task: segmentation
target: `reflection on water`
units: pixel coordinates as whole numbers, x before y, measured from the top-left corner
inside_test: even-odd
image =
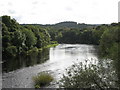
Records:
[[[33,53],[29,55],[20,55],[16,57],[10,58],[7,59],[2,65],[2,70],[3,72],[7,72],[22,68],[32,66],[38,64],[40,64],[44,62],[49,59],[49,49],[45,49],[41,52],[35,53]]]
[[[56,64],[56,66],[53,66],[49,67],[49,69],[54,70],[58,69],[63,70],[68,67],[72,65],[74,62],[79,62],[77,61],[83,62],[87,59],[92,59],[96,60],[97,58],[97,52],[95,48],[96,47],[98,46],[91,45],[75,44],[60,44],[60,45],[54,48],[55,47],[51,48],[50,49],[50,61],[48,61],[52,63],[52,62]]]
[[[3,65],[4,71],[10,71],[12,72],[7,73],[3,73],[3,87],[11,88],[33,88],[34,86],[34,84],[32,80],[32,77],[43,71],[48,71],[53,75],[56,80],[58,80],[64,72],[66,68],[70,67],[75,61],[75,63],[80,62],[84,62],[86,58],[87,59],[97,60],[97,53],[95,48],[97,48],[97,46],[90,45],[78,44],[61,44],[55,47],[50,48],[50,50],[45,51],[36,56],[37,55],[30,55],[29,59],[28,57],[24,58],[23,56],[18,58],[18,60],[14,59],[14,61],[9,61]],[[52,87],[56,87],[56,84],[55,86]],[[13,69],[15,71],[12,71]],[[40,63],[43,62],[45,63]],[[17,69],[19,70],[16,70]]]

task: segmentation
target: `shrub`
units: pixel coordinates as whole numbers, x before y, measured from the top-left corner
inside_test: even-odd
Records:
[[[54,79],[50,74],[46,72],[41,72],[43,73],[40,73],[36,76],[33,77],[33,81],[35,82],[35,88],[38,88],[49,85],[51,81],[55,80]]]
[[[84,64],[80,62],[81,63],[74,64],[68,69],[66,69],[66,73],[63,76],[59,82],[59,87],[62,88],[87,88],[100,89],[100,90],[104,88],[114,88],[118,87],[116,83],[117,80],[118,82],[118,79],[115,71],[112,67],[111,63],[110,62],[102,63],[103,62],[96,64],[89,63]]]

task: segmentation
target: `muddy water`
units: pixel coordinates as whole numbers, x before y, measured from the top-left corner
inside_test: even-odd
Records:
[[[38,63],[36,65],[36,63],[31,65],[27,65],[27,68],[25,64],[30,64],[28,63],[24,63],[24,65],[20,68],[21,67],[12,70],[8,72],[4,72],[3,75],[3,88],[33,88],[34,86],[34,82],[32,81],[32,77],[43,71],[46,71],[52,74],[56,81],[61,77],[65,70],[67,68],[73,64],[74,63],[80,62],[84,62],[86,60],[84,59],[89,59],[95,61],[93,60],[97,60],[97,55],[96,48],[97,46],[81,44],[61,44],[55,47],[51,47],[47,54],[47,60],[43,63],[42,64]],[[49,87],[57,87],[57,84],[53,82]],[[40,60],[42,59],[37,59],[37,63]],[[13,66],[11,65],[11,66],[6,68],[10,68]],[[41,57],[44,55],[39,56]],[[41,58],[44,59],[44,58],[45,57]],[[32,61],[35,62],[35,60]],[[10,62],[13,63],[15,62]]]

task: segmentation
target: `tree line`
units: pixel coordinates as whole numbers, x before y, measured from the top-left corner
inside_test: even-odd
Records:
[[[99,25],[93,25],[81,24],[82,26],[85,25],[86,27],[77,28],[81,25],[74,22],[65,22],[59,23],[55,25],[44,25],[44,26],[37,24],[24,24],[20,25],[15,19],[11,19],[11,17],[9,16],[2,16],[2,23],[1,21],[2,27],[2,49],[3,53],[11,54],[15,55],[16,53],[20,53],[26,51],[37,48],[42,48],[54,42],[50,42],[52,41],[56,41],[59,43],[82,44],[90,44],[99,45],[100,47],[100,51],[103,56],[105,56],[118,57],[109,53],[111,52],[115,52],[117,49],[118,51],[119,42],[120,42],[118,38],[120,32],[119,27],[120,27],[120,23],[105,24]],[[76,28],[74,27],[77,26]],[[114,48],[116,49],[111,49]],[[57,27],[59,28],[56,28]]]
[[[18,55],[19,54],[23,54],[27,53],[26,54],[31,50],[36,51],[41,50],[41,48],[42,48],[50,44],[51,44],[51,39],[49,34],[46,29],[39,27],[31,25],[27,25],[23,26],[18,23],[15,19],[11,19],[11,17],[9,16],[2,16],[1,19],[2,17],[2,22],[0,22],[2,25],[2,51],[3,59],[6,58],[7,58]]]

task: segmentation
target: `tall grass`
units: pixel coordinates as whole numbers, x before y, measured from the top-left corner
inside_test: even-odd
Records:
[[[41,72],[43,73],[39,73],[39,75],[33,77],[33,81],[35,82],[35,88],[38,88],[46,86],[50,84],[50,81],[51,83],[54,79],[50,74],[46,72]]]

